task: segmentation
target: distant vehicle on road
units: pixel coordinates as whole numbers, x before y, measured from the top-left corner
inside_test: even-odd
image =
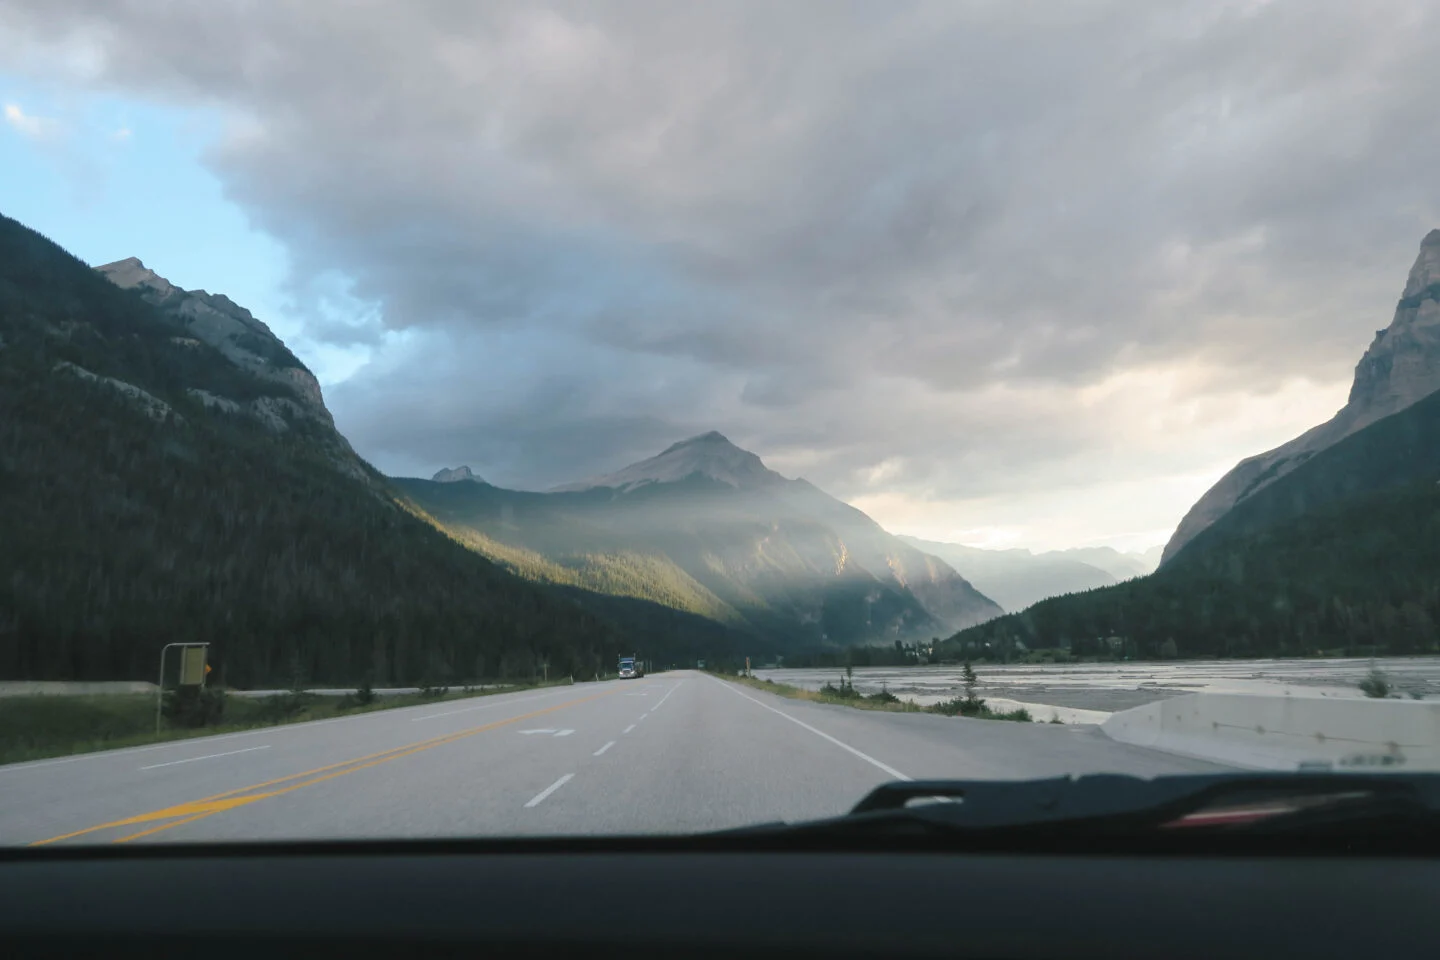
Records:
[[[644,662],[635,657],[630,657],[622,657],[619,661],[619,677],[623,679],[644,677]]]

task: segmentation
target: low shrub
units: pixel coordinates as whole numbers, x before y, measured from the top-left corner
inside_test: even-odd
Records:
[[[260,723],[279,724],[294,718],[309,706],[310,696],[304,693],[291,691],[266,697],[260,700],[255,716]]]
[[[1369,698],[1387,698],[1392,688],[1387,676],[1377,667],[1372,666],[1368,674],[1358,685],[1360,690]]]
[[[224,717],[226,698],[224,690],[217,687],[184,686],[166,692],[162,700],[162,714],[172,725],[189,728],[218,725]]]

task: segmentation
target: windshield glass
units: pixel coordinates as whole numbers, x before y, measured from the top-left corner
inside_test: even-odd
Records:
[[[88,4],[0,0],[0,844],[689,833],[844,815],[881,784],[938,779],[1009,781],[1101,773],[1151,778],[1236,771],[1391,774],[1440,769],[1440,135],[1424,118],[1437,88],[1437,8],[1394,2],[1005,3],[475,2]],[[1239,822],[1301,804],[1260,797],[1185,822]]]

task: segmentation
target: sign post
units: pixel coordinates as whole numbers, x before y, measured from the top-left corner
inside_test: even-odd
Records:
[[[178,686],[203,686],[211,667],[206,663],[209,643],[199,642],[197,643],[172,643],[164,645],[161,652],[157,690],[156,719],[156,735],[160,734],[164,687],[166,654],[171,647],[181,647],[181,657]]]

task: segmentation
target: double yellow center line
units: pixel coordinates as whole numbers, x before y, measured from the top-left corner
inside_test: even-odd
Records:
[[[487,731],[608,696],[620,691],[613,690],[562,703],[453,733],[363,756],[144,813],[33,842],[30,846],[47,845],[103,831],[148,824],[158,824],[117,838],[112,842],[121,843],[151,835],[222,812],[293,792],[309,786],[367,769]]]

